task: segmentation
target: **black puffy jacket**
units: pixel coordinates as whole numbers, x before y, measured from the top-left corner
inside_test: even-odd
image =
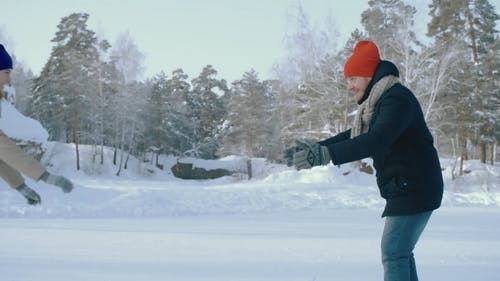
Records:
[[[442,199],[443,189],[443,180],[438,155],[433,145],[433,138],[425,122],[419,102],[410,90],[398,83],[383,93],[375,105],[373,115],[368,132],[350,139],[350,130],[344,132],[320,142],[320,144],[328,147],[333,163],[337,165],[371,157],[376,171],[377,184],[380,190],[381,196],[386,199],[386,205],[382,216],[410,215],[439,208]],[[395,65],[388,61],[381,61],[376,70],[372,80],[366,89],[365,98],[375,83],[385,76],[389,75],[400,76]]]

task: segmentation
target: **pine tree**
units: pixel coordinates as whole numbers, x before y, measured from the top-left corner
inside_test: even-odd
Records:
[[[499,76],[498,72],[499,66],[499,60],[500,44],[498,40],[498,30],[496,30],[496,23],[500,18],[495,12],[493,6],[486,0],[476,0],[469,3],[466,7],[466,12],[469,29],[469,37],[471,44],[476,71],[476,84],[473,98],[473,102],[475,110],[473,115],[474,127],[479,128],[479,131],[473,135],[472,140],[473,144],[479,147],[479,157],[482,163],[486,163],[487,153],[488,147],[490,152],[490,159],[493,159],[494,146],[498,143],[498,132],[495,134],[495,128],[499,115],[498,108],[500,108],[500,97],[498,85]]]
[[[269,157],[272,152],[269,148],[273,138],[275,120],[273,120],[274,98],[268,86],[265,82],[259,81],[257,72],[251,70],[243,75],[242,79],[234,82],[229,98],[228,105],[228,114],[226,122],[228,132],[225,135],[222,142],[223,146],[221,150],[221,155],[240,155],[248,157]]]
[[[217,72],[210,64],[202,69],[202,71],[199,76],[193,79],[191,83],[193,87],[187,98],[187,104],[189,108],[189,115],[195,123],[194,140],[193,146],[190,152],[193,156],[209,159],[215,159],[218,146],[218,131],[222,122],[226,112],[220,97],[228,90],[225,79],[220,80],[216,78]]]
[[[190,109],[187,101],[190,93],[190,85],[187,81],[188,75],[184,73],[182,69],[177,69],[172,72],[172,78],[168,81],[171,91],[167,97],[167,101],[169,105],[168,112],[168,134],[169,134],[166,152],[175,155],[183,155],[192,148],[191,144],[195,143],[195,134],[196,124],[190,115]]]
[[[78,147],[79,139],[82,129],[90,120],[88,109],[95,92],[95,68],[99,58],[95,33],[87,28],[87,21],[90,15],[83,13],[74,13],[61,19],[55,37],[51,40],[54,44],[49,60],[43,68],[40,77],[35,79],[33,92],[34,98],[34,107],[40,110],[35,112],[35,116],[48,130],[52,139],[66,142],[70,141],[76,144],[76,165],[79,170],[79,152]]]
[[[437,50],[434,57],[437,63],[441,61],[446,60],[447,54],[453,52],[454,57],[466,58],[461,60],[453,59],[453,66],[448,71],[446,86],[440,89],[440,93],[438,98],[438,102],[443,105],[446,110],[441,113],[438,121],[442,124],[440,130],[446,137],[450,139],[453,149],[453,156],[457,154],[457,149],[463,161],[467,158],[467,132],[471,131],[470,122],[470,99],[469,95],[472,90],[470,79],[469,71],[473,66],[472,60],[468,58],[465,28],[466,22],[462,1],[447,1],[447,3],[440,1],[434,1],[429,5],[430,9],[431,20],[428,26],[428,36],[434,39],[434,43],[432,47]]]
[[[492,165],[494,164],[496,157],[498,160],[498,154],[497,147],[500,142],[500,115],[500,38],[497,33],[490,48],[486,53],[484,57],[483,69],[484,73],[484,79],[482,79],[482,86],[485,90],[483,99],[481,99],[484,107],[484,113],[481,131],[483,134],[483,144],[489,144],[489,150],[482,154],[487,159],[483,159]]]
[[[162,72],[152,78],[151,85],[151,89],[146,101],[146,110],[145,115],[147,127],[146,143],[147,143],[148,150],[156,152],[156,165],[159,165],[158,160],[159,154],[164,153],[164,142],[166,138],[166,125],[167,119],[166,115],[169,108],[166,98],[171,89],[169,88],[167,75],[163,72]]]
[[[493,98],[498,91],[493,81],[498,80],[498,74],[490,60],[498,62],[498,51],[494,49],[498,47],[498,33],[495,29],[495,21],[499,19],[492,6],[485,0],[447,1],[433,1],[430,5],[430,14],[432,19],[428,26],[428,34],[434,38],[436,48],[442,50],[441,56],[449,50],[461,50],[457,57],[464,58],[459,60],[451,73],[452,79],[445,91],[449,94],[439,102],[449,103],[450,110],[444,121],[451,121],[448,133],[456,136],[462,162],[468,158],[468,143],[469,139],[474,145],[480,143],[481,151],[485,151],[485,145],[489,140],[494,139],[494,122],[495,110],[483,101]],[[460,164],[460,175],[462,172],[463,162]],[[483,162],[485,157],[481,156]]]

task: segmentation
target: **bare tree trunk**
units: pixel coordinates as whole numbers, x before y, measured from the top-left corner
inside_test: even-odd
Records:
[[[481,163],[486,163],[486,156],[487,150],[487,146],[486,142],[482,140],[480,143],[480,159]]]
[[[80,170],[80,162],[79,164],[80,160],[79,151],[79,146],[78,142],[75,142],[76,159],[76,166],[77,170]]]
[[[164,167],[162,163],[161,165],[159,162],[159,158],[160,152],[162,150],[158,150],[156,154],[156,162],[155,166],[160,169],[163,170]]]
[[[124,147],[123,140],[122,138],[122,143],[120,147],[120,157],[118,167],[119,165],[118,170],[116,174],[116,176],[120,176],[121,170],[123,165],[123,161]]]
[[[130,157],[130,153],[128,152],[127,152],[127,156],[125,161],[124,168],[126,170],[128,166],[128,162]]]
[[[123,162],[123,149],[121,149],[120,154],[120,159],[119,166],[117,171],[116,176],[120,176]]]
[[[103,157],[104,151],[104,143],[103,140],[101,144],[100,157],[100,164],[102,165],[104,161],[103,162],[104,156]]]
[[[455,138],[450,138],[451,143],[452,147],[452,156],[454,160],[455,158],[454,164],[453,164],[451,173],[452,179],[453,181],[456,177],[455,171],[456,169],[456,163],[458,158],[457,157],[456,146],[456,142]]]
[[[467,149],[467,139],[465,136],[461,135],[459,137],[460,161],[459,165],[459,176],[462,176],[463,174],[463,165],[464,161],[468,160]]]
[[[497,150],[498,146],[497,143],[495,143],[493,144],[492,159],[492,164],[491,162],[492,166],[495,162],[499,161],[497,159]]]
[[[101,67],[98,67],[98,76],[99,74],[98,86],[99,96],[102,104],[99,105],[98,110],[100,110],[100,115],[99,130],[98,134],[100,135],[100,143],[101,147],[100,154],[100,164],[102,165],[104,161],[103,159],[104,157],[104,127],[104,96],[102,84],[102,71]]]
[[[465,3],[467,18],[469,25],[469,32],[472,48],[474,63],[477,65],[479,63],[478,58],[478,54],[476,42],[472,16],[469,5],[469,0],[465,0]]]
[[[465,158],[461,157],[458,159],[460,160],[459,163],[459,176],[462,176],[463,174],[463,165],[464,159]]]
[[[494,144],[491,144],[490,163],[492,165],[494,165],[495,161],[496,153],[497,144],[496,143],[492,143]]]
[[[120,157],[119,168],[116,175],[118,176],[120,175],[123,164],[123,160],[124,156],[123,157],[125,146],[125,128],[126,128],[124,119],[123,121],[122,119],[121,133],[120,150]]]
[[[78,114],[76,111],[73,113],[72,128],[72,140],[75,144],[76,160],[76,169],[79,170],[80,170],[80,164],[79,149],[78,130]]]
[[[97,147],[94,143],[92,146],[92,164],[95,164],[96,154],[97,156]]]
[[[251,158],[247,158],[246,163],[247,168],[248,180],[252,179],[253,175],[252,167],[252,163]]]

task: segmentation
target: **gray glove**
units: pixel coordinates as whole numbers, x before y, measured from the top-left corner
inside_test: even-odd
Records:
[[[30,188],[25,184],[22,184],[21,186],[16,189],[17,190],[27,199],[27,203],[31,205],[41,204],[41,198],[35,191]]]
[[[293,165],[299,170],[304,169],[308,169],[314,166],[324,165],[328,164],[331,160],[329,152],[327,147],[321,145],[314,141],[308,140],[303,141],[296,141],[298,151],[293,154]]]
[[[62,176],[51,174],[49,172],[45,171],[42,175],[40,179],[41,180],[47,183],[55,185],[61,188],[64,193],[68,193],[72,191],[73,189],[73,185],[71,181],[66,178]]]

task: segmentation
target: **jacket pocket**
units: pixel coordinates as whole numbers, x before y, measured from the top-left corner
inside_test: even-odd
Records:
[[[409,191],[409,184],[406,178],[402,177],[393,177],[389,182],[385,184],[380,188],[381,196],[384,198],[393,198],[402,196],[406,195]]]

